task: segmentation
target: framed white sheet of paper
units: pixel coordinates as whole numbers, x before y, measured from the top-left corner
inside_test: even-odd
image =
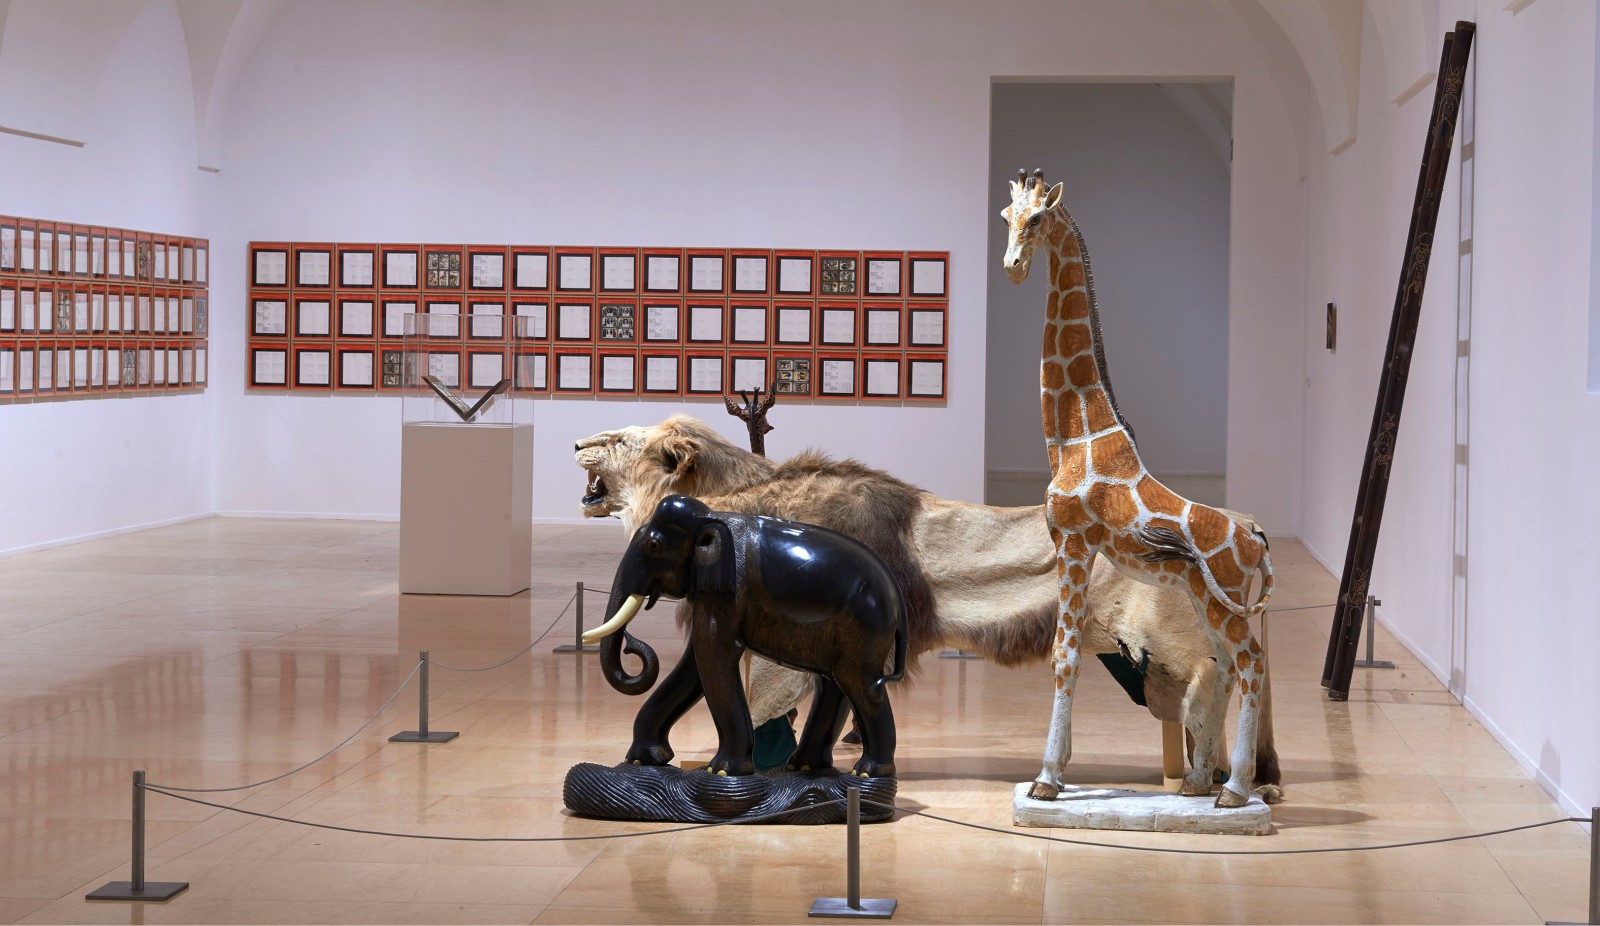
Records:
[[[203,284],[208,283],[209,252],[207,247],[203,246],[196,246],[196,259],[195,282]]]
[[[107,386],[119,386],[124,380],[124,366],[126,354],[121,348],[107,348],[106,365]]]
[[[64,231],[58,231],[54,237],[54,245],[52,252],[55,258],[54,266],[57,273],[64,274],[70,272],[71,264],[71,251],[70,232]],[[51,267],[51,261],[41,260],[41,267]],[[47,238],[42,243],[47,243],[51,240]]]
[[[635,257],[631,255],[614,255],[608,254],[602,256],[602,289],[609,291],[632,291],[635,287]]]
[[[872,295],[896,296],[900,294],[901,287],[900,278],[900,261],[889,259],[867,259],[867,294]]]
[[[763,293],[767,291],[767,258],[752,256],[735,256],[734,261],[734,291],[744,293]]]
[[[544,254],[519,253],[515,255],[513,287],[520,289],[548,289],[548,256]]]
[[[383,326],[382,333],[384,337],[401,337],[405,335],[405,320],[408,315],[416,314],[417,304],[410,301],[384,301],[383,306]]]
[[[470,287],[476,289],[505,289],[504,276],[504,255],[496,253],[471,253],[470,258]]]
[[[194,383],[194,352],[192,348],[183,348],[180,353],[180,361],[179,366],[181,383],[187,385]]]
[[[592,357],[586,354],[557,354],[558,368],[557,389],[581,391],[590,389],[592,378]]]
[[[67,389],[71,387],[72,359],[69,350],[64,348],[57,348],[54,353],[55,384],[58,389]],[[156,383],[164,383],[163,379],[157,379]]]
[[[90,350],[90,376],[89,385],[94,388],[104,387],[105,383],[105,349],[97,347]]]
[[[195,252],[193,246],[184,245],[181,250],[182,258],[181,280],[185,282],[194,282],[195,278],[195,262],[194,264]],[[369,277],[370,275],[370,263],[369,265]]]
[[[886,397],[899,395],[899,381],[900,365],[898,360],[886,360],[868,359],[864,361],[866,370],[864,395]]]
[[[679,287],[680,257],[673,255],[652,255],[647,258],[646,267],[646,290],[657,292],[677,292]]]
[[[300,286],[315,286],[322,287],[330,285],[330,253],[326,251],[300,251],[297,255],[297,272],[296,283]]]
[[[71,368],[72,372],[72,383],[75,388],[85,388],[89,385],[88,348],[75,348],[72,352]]]
[[[732,360],[732,391],[752,390],[758,388],[767,389],[766,370],[767,363],[765,359],[736,357]]]
[[[778,292],[788,294],[809,294],[812,290],[812,258],[783,257],[779,259]]]
[[[476,339],[500,339],[505,337],[504,308],[500,303],[479,303],[470,305],[469,337]]]
[[[733,311],[733,339],[734,343],[757,344],[766,342],[766,306],[734,306]]]
[[[821,342],[826,345],[850,345],[855,343],[855,311],[851,309],[836,309],[822,308]]]
[[[627,355],[601,355],[601,368],[600,387],[602,391],[625,392],[634,392],[635,357]]]
[[[909,392],[911,396],[938,397],[944,394],[944,373],[945,363],[941,360],[926,360],[910,359],[909,364]]]
[[[723,290],[724,258],[716,255],[691,255],[689,259],[690,265],[690,290],[694,292],[719,292]]]
[[[137,331],[142,332],[150,332],[152,328],[151,298],[147,295],[142,294],[137,297]]]
[[[196,373],[196,382],[203,385],[207,380],[207,348],[200,347],[195,349]],[[111,369],[111,361],[108,355],[108,370]]]
[[[367,251],[349,251],[341,254],[341,286],[360,287],[371,287],[374,283],[374,253]]]
[[[821,359],[820,394],[825,395],[852,396],[855,391],[855,361],[844,359]]]
[[[287,334],[287,302],[283,300],[274,300],[256,299],[254,301],[252,333],[259,336],[273,336]]]
[[[558,285],[560,289],[581,291],[590,289],[592,285],[592,256],[584,254],[559,254],[558,259]]]
[[[469,387],[486,389],[496,385],[504,377],[504,356],[499,353],[480,353],[469,353]]]
[[[73,331],[80,333],[87,333],[90,327],[89,293],[80,291],[73,294]]]
[[[17,270],[17,227],[13,225],[0,225],[0,271],[9,272]]]
[[[547,374],[548,364],[548,358],[545,354],[519,355],[518,362],[518,376],[519,380],[516,384],[517,388],[542,390],[548,388]]]
[[[384,265],[383,286],[387,288],[415,288],[418,284],[419,259],[417,252],[405,251],[384,253]]]
[[[679,358],[675,356],[647,356],[643,358],[644,368],[644,392],[673,393],[678,392]]]
[[[644,306],[645,316],[645,341],[668,342],[676,341],[679,336],[679,308],[675,305],[648,305]]]
[[[90,260],[89,239],[86,234],[78,234],[73,236],[73,273],[80,275],[87,275],[90,271]]]
[[[586,340],[591,337],[592,323],[592,307],[586,304],[563,304],[559,307],[557,338],[567,340]]]
[[[324,300],[303,300],[297,303],[297,318],[295,332],[297,336],[325,337],[330,334],[330,303]]]
[[[253,351],[253,383],[257,385],[277,386],[286,385],[286,350],[261,350]]]
[[[106,331],[111,332],[121,332],[125,326],[124,320],[126,311],[125,306],[128,301],[120,293],[111,293],[107,295],[106,308]]]
[[[106,330],[106,297],[104,293],[94,291],[90,298],[90,326],[93,331],[99,332]],[[0,329],[4,328],[3,320],[0,320]]]
[[[689,341],[694,342],[720,342],[722,338],[722,323],[723,311],[720,306],[690,306]]]
[[[181,300],[176,296],[169,295],[165,303],[166,307],[167,327],[168,332],[176,333],[181,331]]]
[[[296,352],[296,362],[297,366],[296,379],[297,385],[320,386],[330,384],[330,359],[329,352],[324,350],[302,350]]]
[[[180,248],[178,244],[174,242],[166,246],[168,277],[169,280],[176,281],[180,279]]]
[[[121,251],[121,275],[125,278],[133,278],[136,273],[135,240],[126,238],[122,240]],[[281,261],[277,275],[280,279],[279,285],[284,285],[287,281],[286,269],[287,265],[287,252],[268,252],[278,254]],[[257,276],[258,282],[261,277]]]
[[[516,303],[515,308],[515,315],[529,319],[523,334],[530,338],[548,338],[548,303]]]
[[[941,259],[916,258],[911,260],[911,294],[915,296],[943,296],[945,292],[945,282],[946,262]]]
[[[0,331],[7,332],[17,331],[16,294],[12,288],[0,289]]]
[[[15,374],[15,351],[9,348],[0,348],[0,393],[10,394],[16,390]]]
[[[113,237],[107,240],[105,273],[109,277],[118,277],[122,275],[122,253],[123,243],[121,239]]]
[[[720,393],[722,389],[722,363],[721,358],[689,357],[689,380],[688,391],[699,393]]]
[[[900,313],[898,309],[885,309],[867,308],[866,313],[866,331],[865,344],[875,346],[891,346],[898,345],[900,340]]]
[[[25,272],[33,272],[35,267],[37,236],[34,229],[23,228],[18,231],[18,261],[19,269]]]
[[[103,276],[106,272],[106,239],[102,236],[95,236],[91,239],[90,274],[97,276]],[[0,254],[0,259],[3,259],[3,254]]]
[[[29,393],[34,391],[35,352],[31,350],[18,350],[16,364],[17,392],[22,393]]]
[[[373,353],[369,351],[347,351],[340,354],[340,387],[369,387],[374,385],[374,360]]]
[[[427,364],[428,374],[433,376],[440,380],[443,385],[452,388],[459,388],[460,356],[457,352],[436,352],[427,354]]]
[[[260,250],[255,253],[254,284],[260,286],[282,286],[287,284],[288,252],[280,250]],[[125,246],[129,249],[130,253],[125,254],[125,258],[131,258],[131,250],[132,242],[125,242]]]
[[[339,333],[341,337],[360,337],[369,338],[373,336],[373,302],[364,300],[348,300],[340,303],[340,329]]]
[[[429,337],[454,338],[460,336],[460,303],[452,301],[429,301],[424,319],[426,328],[425,332]]]

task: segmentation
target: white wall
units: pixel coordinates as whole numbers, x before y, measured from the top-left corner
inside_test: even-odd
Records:
[[[1084,234],[1094,268],[1107,361],[1118,403],[1138,436],[1141,458],[1152,471],[1165,474],[1219,474],[1225,471],[1227,426],[1229,173],[1226,146],[1220,151],[1157,84],[996,83],[991,121],[989,209],[994,216],[1010,202],[1008,185],[1018,168],[1043,168],[1048,182],[1064,181],[1064,200]],[[1038,405],[1038,364],[1022,362],[1038,352],[1049,275],[1035,271],[1024,284],[1012,284],[997,259],[986,262],[988,304],[985,445],[987,470],[1047,470]],[[1006,245],[1006,227],[991,218],[988,254],[999,254]]]
[[[228,118],[214,325],[220,510],[388,515],[397,510],[399,408],[383,399],[245,394],[243,256],[249,239],[410,240],[672,245],[927,248],[952,252],[951,398],[945,407],[779,405],[768,452],[784,456],[810,444],[862,458],[946,495],[981,498],[983,469],[984,294],[989,252],[988,96],[994,75],[1237,76],[1232,280],[1229,354],[1271,358],[1229,375],[1229,497],[1281,531],[1298,529],[1301,356],[1268,347],[1298,340],[1303,318],[1291,309],[1303,287],[1301,242],[1281,235],[1302,222],[1295,133],[1262,66],[1217,9],[1187,2],[966,4],[897,2],[784,4],[703,3],[354,3],[302,5],[287,12],[241,75]],[[602,428],[655,421],[679,406],[650,402],[546,400],[537,409],[535,516],[573,518],[583,478],[569,457],[571,440]],[[741,426],[714,403],[691,403],[690,408],[742,439]]]
[[[0,134],[0,207],[10,214],[198,236],[211,235],[217,178],[196,169],[194,116],[184,38],[172,0],[158,0],[143,10],[110,49],[100,80],[87,101],[63,100],[64,111],[75,115],[70,131],[86,143],[83,148]],[[212,437],[207,396],[181,396],[54,401],[0,407],[0,553],[209,513],[211,506]],[[19,2],[12,9],[28,14],[7,20],[4,38],[7,53],[53,34],[73,34],[72,10]],[[81,89],[47,71],[30,76],[6,72],[6,94],[25,93],[44,100],[60,99]],[[61,60],[70,60],[74,48],[58,48]],[[65,131],[55,124],[39,124],[39,130]]]
[[[1451,477],[1456,399],[1454,380],[1459,148],[1441,212],[1373,584],[1385,620],[1539,780],[1576,813],[1600,802],[1600,676],[1586,664],[1600,647],[1600,546],[1590,525],[1599,522],[1600,396],[1586,391],[1594,128],[1595,7],[1584,0],[1539,0],[1513,16],[1498,1],[1441,3],[1439,23],[1476,20],[1476,89],[1466,617],[1464,625],[1451,623]],[[1307,296],[1305,541],[1335,572],[1341,566],[1361,458],[1366,440],[1431,96],[1424,92],[1398,108],[1384,103],[1367,20],[1358,142],[1336,157],[1315,159],[1310,186],[1311,254]],[[1340,352],[1328,356],[1312,333],[1326,300],[1341,306]]]

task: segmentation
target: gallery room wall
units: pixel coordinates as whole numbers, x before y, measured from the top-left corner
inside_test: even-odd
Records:
[[[995,75],[1237,76],[1233,255],[1250,255],[1230,294],[1230,351],[1258,358],[1228,375],[1229,497],[1285,533],[1298,529],[1301,355],[1268,347],[1301,339],[1302,242],[1279,231],[1302,223],[1295,130],[1276,88],[1230,18],[1209,5],[1178,2],[1103,4],[823,3],[804,6],[697,2],[670,4],[301,4],[288,10],[237,81],[221,161],[223,220],[214,275],[219,309],[215,330],[219,511],[393,516],[397,508],[400,411],[394,400],[245,394],[243,251],[248,240],[449,241],[575,244],[929,248],[951,251],[951,396],[946,406],[786,404],[775,409],[768,451],[782,457],[811,444],[862,458],[943,494],[978,499],[982,493],[985,281],[989,262],[988,97]],[[743,442],[742,426],[713,403],[548,400],[537,403],[534,512],[539,520],[574,518],[584,475],[571,464],[571,441],[599,429],[652,422],[686,407]],[[1025,414],[1037,409],[1032,390],[1016,398]]]
[[[1440,30],[1462,18],[1477,22],[1472,194],[1469,371],[1457,387],[1461,151],[1456,149],[1439,222],[1372,588],[1383,601],[1382,618],[1523,764],[1574,813],[1600,803],[1600,677],[1570,658],[1600,650],[1600,579],[1590,524],[1599,521],[1600,397],[1586,390],[1596,31],[1594,5],[1582,0],[1538,0],[1514,15],[1497,2],[1440,4]],[[1311,262],[1306,303],[1307,433],[1304,542],[1335,573],[1341,570],[1431,100],[1431,89],[1398,106],[1390,102],[1369,16],[1365,24],[1358,141],[1339,155],[1314,159],[1309,180]],[[1339,350],[1323,350],[1321,318],[1328,300],[1340,305]],[[1455,440],[1459,400],[1470,436],[1459,484]],[[1465,492],[1465,518],[1452,515],[1456,491]]]
[[[1196,85],[1029,82],[994,85],[989,212],[993,218],[1011,201],[1005,181],[1020,167],[1043,168],[1048,182],[1063,181],[1066,204],[1083,231],[1094,269],[1106,358],[1120,408],[1135,428],[1143,461],[1156,474],[1222,475],[1227,457],[1229,139],[1227,114],[1204,110],[1212,137],[1171,96],[1185,93],[1204,106]],[[1049,281],[1042,264],[1024,284],[1011,284],[998,260],[987,261],[987,405],[985,446],[987,471],[1048,473],[1038,409],[1023,398],[1038,391],[1038,365],[1017,360],[1037,351]],[[1006,245],[1006,227],[991,217],[988,254],[999,254]],[[1224,105],[1232,93],[1228,85],[1212,85]]]
[[[0,70],[0,123],[83,142],[82,147],[0,133],[0,208],[10,214],[204,237],[212,235],[217,178],[196,168],[194,107],[182,27],[172,2],[159,2],[106,15],[103,32],[77,18],[78,11],[44,3],[12,4],[1,41],[0,60],[14,63],[31,51],[99,76],[98,81],[60,80],[14,67]],[[0,554],[208,514],[211,510],[212,434],[209,396],[190,394],[147,398],[102,398],[0,406]],[[77,56],[89,50],[97,56],[92,67]]]

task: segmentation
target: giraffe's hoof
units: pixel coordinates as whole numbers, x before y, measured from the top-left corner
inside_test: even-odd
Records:
[[[1247,804],[1249,800],[1248,795],[1240,794],[1225,786],[1217,796],[1214,806],[1218,808],[1230,808],[1241,807]]]
[[[1034,800],[1047,801],[1052,801],[1058,796],[1060,789],[1053,785],[1043,782],[1036,781],[1031,784],[1029,791],[1029,798]]]
[[[1192,782],[1187,778],[1185,778],[1178,792],[1181,796],[1207,796],[1211,793],[1209,787]]]

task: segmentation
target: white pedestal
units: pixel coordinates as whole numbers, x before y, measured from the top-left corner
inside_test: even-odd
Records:
[[[1170,793],[1114,789],[1101,789],[1062,793],[1053,801],[1034,800],[1027,795],[1031,783],[1020,783],[1014,789],[1013,824],[1024,826],[1238,835],[1268,835],[1271,831],[1271,810],[1258,795],[1252,795],[1245,806],[1234,808],[1216,808],[1213,796],[1182,796]]]
[[[533,457],[533,426],[526,424],[416,422],[403,424],[399,586],[402,593],[512,596],[528,587],[531,564],[531,492]]]

